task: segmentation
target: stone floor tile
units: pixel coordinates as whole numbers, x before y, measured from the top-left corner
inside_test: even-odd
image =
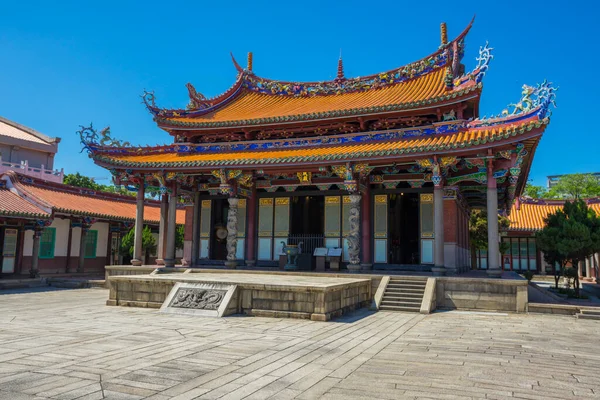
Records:
[[[557,315],[471,314],[449,312],[424,315],[405,313],[359,311],[330,322],[266,318],[230,317],[221,319],[161,314],[158,310],[104,306],[108,291],[85,289],[2,295],[0,311],[0,399],[35,399],[37,394],[63,400],[112,398],[117,399],[149,398],[155,400],[209,398],[283,399],[290,398],[356,399],[481,398],[503,400],[513,398],[546,399],[595,398],[600,392],[600,350],[590,343],[590,338],[600,337],[600,324]],[[6,325],[3,318],[16,308],[20,309],[19,316]]]

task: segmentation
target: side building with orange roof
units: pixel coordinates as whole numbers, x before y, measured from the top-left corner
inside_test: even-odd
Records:
[[[136,214],[136,198],[129,196],[95,191],[40,179],[10,171],[0,175],[0,242],[2,246],[0,261],[2,276],[13,276],[28,275],[33,276],[71,273],[104,274],[105,265],[123,264],[119,252],[121,239],[133,226]],[[144,200],[144,224],[157,231],[161,207],[158,201]],[[176,224],[184,225],[185,211],[177,209]],[[154,264],[154,253],[145,262]]]
[[[510,225],[508,229],[502,236],[501,241],[508,243],[508,252],[502,256],[502,269],[506,271],[514,271],[520,273],[529,270],[541,275],[552,274],[558,267],[545,262],[543,253],[536,248],[535,233],[539,231],[545,226],[544,219],[549,215],[564,207],[565,200],[519,198],[513,205],[509,215]],[[577,265],[580,277],[595,278],[597,273],[595,268],[598,264],[600,255],[597,254]],[[587,204],[596,214],[600,216],[600,198],[585,199]],[[477,267],[486,268],[488,259],[486,251],[477,253]]]
[[[448,40],[446,24],[441,25],[441,42],[430,55],[408,65],[364,77],[346,78],[341,57],[335,80],[314,82],[279,81],[258,76],[254,71],[251,52],[245,69],[232,57],[237,76],[233,86],[215,98],[207,98],[188,83],[189,104],[183,109],[168,109],[157,107],[154,92],[144,92],[143,99],[156,124],[173,138],[172,143],[161,146],[135,146],[111,137],[108,128],[98,132],[91,127],[80,130],[82,144],[96,164],[110,170],[116,183],[138,187],[139,199],[147,189],[159,190],[171,208],[178,204],[181,195],[192,199],[184,249],[184,262],[190,265],[208,265],[276,267],[285,263],[285,253],[301,251],[298,263],[286,263],[287,269],[315,269],[313,253],[341,254],[341,267],[353,271],[377,268],[409,268],[432,271],[435,275],[456,274],[470,269],[468,214],[472,208],[486,208],[490,214],[510,210],[514,200],[523,190],[536,147],[550,119],[556,90],[546,81],[536,86],[524,86],[520,99],[496,116],[481,119],[479,106],[483,80],[493,58],[491,46],[481,46],[475,67],[470,70],[462,63],[466,38],[473,21],[454,40]],[[161,222],[167,241],[162,257],[168,267],[175,264],[173,241],[175,221],[171,218]],[[492,278],[502,274],[498,245],[491,245],[488,272]],[[497,222],[490,218],[489,243],[499,243]],[[140,204],[137,221],[138,231],[145,216]],[[139,249],[132,262],[139,264]]]

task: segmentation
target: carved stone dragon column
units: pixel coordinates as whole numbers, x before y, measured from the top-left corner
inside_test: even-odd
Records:
[[[226,241],[227,255],[227,259],[225,266],[229,268],[235,268],[237,264],[236,258],[237,248],[238,219],[238,207],[239,199],[235,197],[228,198],[229,205],[227,221],[227,232],[228,232]]]
[[[360,204],[361,196],[358,194],[351,194],[349,197],[350,201],[349,216],[349,232],[346,238],[348,242],[349,264],[347,268],[350,271],[358,271],[361,269],[360,262]]]

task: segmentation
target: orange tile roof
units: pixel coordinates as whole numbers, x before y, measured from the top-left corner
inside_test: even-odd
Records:
[[[279,165],[288,163],[319,162],[337,161],[378,157],[394,156],[427,152],[460,149],[505,139],[528,132],[547,123],[547,120],[537,120],[524,123],[500,125],[491,127],[466,130],[459,133],[431,135],[408,139],[404,139],[393,141],[375,141],[349,145],[337,145],[301,147],[286,149],[227,152],[204,154],[195,154],[170,152],[144,155],[130,155],[124,156],[99,154],[95,157],[97,161],[113,165],[132,167],[172,167],[176,168],[248,165],[266,165],[270,164]]]
[[[40,218],[46,218],[50,217],[50,214],[29,202],[15,193],[6,188],[0,188],[0,216],[17,216]]]
[[[427,74],[411,80],[377,89],[348,93],[307,97],[265,94],[244,90],[229,102],[212,112],[198,116],[164,118],[163,121],[185,125],[191,123],[207,123],[255,120],[262,120],[271,118],[307,115],[342,110],[360,110],[369,107],[377,107],[422,102],[453,92],[447,92],[444,78],[446,73],[444,68],[439,68]]]
[[[49,205],[56,211],[71,214],[91,216],[109,219],[113,218],[118,219],[134,220],[136,215],[136,203],[130,201],[105,198],[61,191],[58,186],[55,188],[41,187],[38,185],[19,182],[19,189],[23,189],[29,194]],[[144,209],[144,220],[149,223],[158,223],[160,216],[160,207],[154,206],[146,205]],[[177,224],[185,224],[185,210],[181,209],[177,211]],[[69,188],[67,185],[61,185]]]
[[[562,209],[563,205],[559,202],[553,202],[550,204],[537,204],[521,202],[518,208],[516,202],[512,207],[511,212],[509,216],[510,224],[509,230],[514,231],[536,231],[540,230],[545,226],[544,219],[550,214],[555,212],[559,209]],[[588,206],[595,211],[597,215],[600,215],[600,204],[596,203],[588,204]]]

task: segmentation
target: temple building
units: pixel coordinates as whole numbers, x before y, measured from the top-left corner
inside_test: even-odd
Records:
[[[231,56],[238,76],[233,85],[218,97],[206,98],[188,82],[189,103],[185,109],[158,108],[153,92],[144,92],[143,99],[158,126],[173,137],[172,144],[144,148],[111,138],[108,128],[98,132],[91,127],[80,130],[82,143],[95,163],[111,171],[115,182],[138,190],[135,265],[140,264],[144,193],[150,189],[162,192],[160,233],[167,243],[157,262],[170,266],[175,264],[174,232],[176,223],[174,211],[182,196],[189,202],[184,262],[190,265],[276,266],[284,246],[302,245],[302,253],[312,255],[316,248],[342,248],[342,267],[352,271],[394,266],[416,265],[427,268],[437,275],[456,274],[471,268],[467,219],[471,208],[485,208],[490,215],[510,211],[514,200],[523,190],[536,147],[549,121],[556,90],[546,81],[536,86],[524,86],[520,99],[496,116],[481,119],[479,107],[483,81],[494,55],[487,43],[480,48],[474,69],[463,65],[464,44],[473,21],[454,40],[448,40],[445,23],[441,25],[441,42],[433,54],[405,66],[365,77],[346,78],[340,57],[335,80],[318,82],[288,82],[262,78],[254,72],[251,52],[244,68]],[[487,271],[492,278],[502,274],[497,220],[490,217]]]

